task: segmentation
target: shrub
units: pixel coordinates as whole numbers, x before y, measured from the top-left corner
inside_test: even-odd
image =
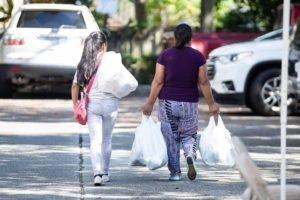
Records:
[[[135,77],[138,80],[139,84],[149,84],[151,83],[154,76],[155,71],[155,67],[157,58],[157,55],[149,54],[151,55],[144,55],[139,58],[134,57],[130,55],[126,55],[126,54],[122,56],[123,58],[123,63],[128,69]]]

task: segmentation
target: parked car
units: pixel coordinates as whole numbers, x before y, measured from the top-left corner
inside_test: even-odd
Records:
[[[213,32],[211,33],[194,33],[191,42],[191,47],[198,50],[199,51],[207,57],[210,52],[216,48],[226,45],[234,43],[252,40],[262,34],[258,32],[241,33],[235,32]]]
[[[0,91],[1,95],[10,95],[12,90],[16,89],[20,90],[25,89],[37,89],[50,86],[59,88],[66,84],[70,84],[73,75],[81,56],[85,37],[92,31],[98,31],[99,28],[88,8],[84,6],[57,4],[30,4],[21,6],[13,17],[0,42]]]
[[[281,68],[282,46],[282,29],[279,29],[259,37],[252,41],[248,42],[234,44],[221,47],[214,50],[209,54],[208,67],[208,75],[211,81],[211,84],[217,100],[227,102],[243,103],[257,113],[264,115],[275,115],[279,113],[280,109],[280,78]],[[289,109],[291,111],[295,110],[297,105],[297,92],[292,80],[296,75],[293,65],[289,65],[289,73],[290,75],[288,101]]]
[[[210,52],[216,48],[226,45],[234,43],[252,40],[258,36],[262,34],[261,33],[255,32],[251,32],[247,31],[247,32],[243,31],[237,32],[218,32],[204,33],[198,32],[194,33],[191,43],[192,47],[198,50],[202,53],[207,57]],[[292,26],[296,24],[298,19],[300,15],[300,4],[293,3],[292,5],[291,3],[291,15],[290,22]],[[277,9],[276,20],[274,24],[274,29],[278,29],[282,27],[282,19],[283,7],[281,4]],[[174,43],[175,39],[169,39],[169,43]],[[169,33],[168,38],[170,38],[170,34]],[[172,45],[167,45],[170,46]]]

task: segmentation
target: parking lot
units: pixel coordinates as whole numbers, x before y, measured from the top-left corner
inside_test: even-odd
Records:
[[[207,167],[199,158],[197,164],[199,174],[196,181],[190,182],[185,175],[186,171],[184,160],[182,160],[182,167],[184,175],[184,181],[173,183],[167,181],[169,173],[166,167],[153,171],[138,167],[132,167],[128,165],[131,147],[134,137],[134,132],[141,119],[140,106],[145,102],[145,97],[132,97],[122,100],[120,106],[118,120],[113,133],[113,150],[111,166],[111,173],[112,181],[103,187],[94,187],[92,183],[92,174],[89,153],[89,139],[87,129],[74,122],[72,118],[71,100],[52,97],[48,100],[22,96],[17,99],[0,99],[0,199],[239,199],[246,186],[236,169],[223,169]],[[255,115],[245,107],[231,105],[227,106],[221,105],[222,117],[227,128],[231,131],[232,135],[239,136],[247,145],[252,157],[260,168],[263,176],[269,184],[278,184],[280,165],[280,130],[279,117],[264,117]],[[288,118],[287,154],[287,183],[300,184],[300,134],[300,116],[292,116]],[[200,113],[199,128],[203,129],[206,125],[209,117],[203,99],[199,105]]]

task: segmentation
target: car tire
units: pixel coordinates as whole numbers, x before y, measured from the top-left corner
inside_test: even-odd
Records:
[[[0,82],[0,97],[3,98],[8,98],[12,97],[12,87],[10,83],[8,82]]]
[[[252,83],[250,87],[249,93],[250,103],[249,107],[255,112],[261,115],[270,116],[279,115],[280,113],[280,76],[281,72],[280,69],[272,68],[267,70],[266,70],[256,75],[256,77]],[[288,106],[288,114],[291,114],[292,110],[292,106]]]

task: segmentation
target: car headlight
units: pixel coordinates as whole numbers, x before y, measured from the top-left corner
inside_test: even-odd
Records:
[[[252,52],[248,51],[250,52],[242,52],[237,54],[225,55],[219,56],[218,55],[217,60],[224,64],[227,64],[231,62],[235,62],[244,58],[248,57],[252,55]]]

